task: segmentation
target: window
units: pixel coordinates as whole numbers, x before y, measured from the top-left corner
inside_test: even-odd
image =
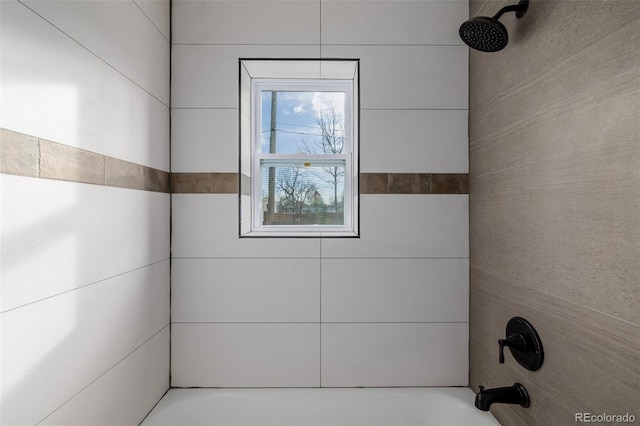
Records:
[[[358,236],[358,154],[357,61],[308,60],[279,60],[275,61],[241,60],[241,98],[240,221],[240,236]]]

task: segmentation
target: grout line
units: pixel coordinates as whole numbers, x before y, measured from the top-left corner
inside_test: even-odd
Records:
[[[322,46],[323,48],[322,39],[322,1],[324,0],[319,0],[319,55],[321,59],[322,57]],[[320,63],[320,66],[322,66],[322,63]]]
[[[360,107],[360,111],[469,111],[469,108],[400,108],[396,107],[392,108],[382,108]],[[172,106],[171,110],[234,110],[239,110],[240,106],[204,107],[190,107]]]
[[[322,388],[322,322],[323,324],[322,315],[322,259],[322,237],[319,241],[320,246],[319,259],[319,285],[320,289],[319,296],[319,351],[319,387]]]
[[[138,8],[142,13],[158,31],[163,38],[170,44],[171,42],[172,41],[168,40],[162,32],[153,21],[144,11],[139,5],[136,0],[132,0],[133,2]]]
[[[173,304],[173,282],[172,278],[173,262],[173,256],[172,252],[173,242],[173,196],[171,187],[172,183],[171,175],[173,163],[172,148],[173,143],[172,132],[172,113],[173,109],[170,106],[169,111],[169,174],[168,178],[169,202],[169,290],[169,354],[168,377],[169,391],[172,383],[172,348],[173,340],[172,336]],[[172,84],[173,64],[173,50],[172,46],[173,38],[173,1],[171,0],[169,2],[169,65],[169,103],[171,106],[172,100],[172,92],[171,88]]]
[[[24,3],[24,0],[17,0],[20,4],[29,10],[66,36],[71,40],[91,54],[97,58],[102,62],[122,76],[128,80],[140,89],[159,102],[167,108],[171,108],[156,96],[143,87],[125,74],[116,68],[104,59],[57,26],[40,14],[30,7]]]
[[[317,257],[248,257],[220,256],[206,257],[174,256],[170,259],[187,260],[229,260],[233,259],[238,260],[311,260],[317,259]],[[370,257],[323,257],[322,260],[468,260],[470,257],[377,257],[374,256]],[[329,238],[327,237],[318,237],[321,238]]]
[[[316,321],[177,321],[172,323],[172,325],[188,325],[199,324],[222,325],[261,325],[265,324],[272,325],[302,325],[306,324],[311,325],[315,325],[319,323]],[[322,324],[468,324],[470,321],[323,321]]]
[[[360,111],[468,111],[468,108],[372,108],[360,107]]]
[[[239,105],[234,107],[233,106],[227,107],[185,107],[173,106],[172,105],[171,110],[233,110],[235,111],[240,109]]]
[[[36,425],[40,424],[85,390],[121,363],[140,348],[167,328],[171,324],[165,324],[161,329],[156,332],[118,361],[97,377],[92,381],[77,392],[46,416],[42,419],[36,423]]]
[[[159,264],[170,260],[170,257],[153,263],[130,270],[111,276],[86,284],[55,294],[27,303],[8,309],[4,311],[0,312],[0,314],[4,314],[28,306],[50,299],[85,288],[91,286],[102,283],[111,279],[115,278]]]
[[[180,324],[178,325],[201,324],[215,324],[222,325],[220,324],[239,325],[255,325],[266,324],[275,325],[298,324],[305,324],[314,325],[319,323],[316,321],[176,321],[172,323],[173,325]]]
[[[320,47],[324,46],[329,47],[376,47],[380,48],[389,47],[454,47],[469,48],[466,44],[428,44],[423,43],[419,44],[405,43],[388,44],[372,43],[347,43],[343,44],[329,43],[322,43],[320,40],[320,43],[194,43],[188,43],[184,42],[180,43],[173,43],[174,46],[223,46],[236,47],[259,46],[299,46]]]
[[[291,46],[295,47],[298,46],[318,47],[318,43],[242,43],[238,44],[232,43],[171,43],[175,46],[218,46],[243,47],[258,46],[262,47],[267,46]]]
[[[160,398],[149,411],[144,417],[138,425],[139,426],[140,426],[153,411],[156,407],[162,400],[172,388],[170,385],[169,387]]]
[[[41,146],[41,139],[37,137],[37,146],[38,150],[37,155],[38,155],[37,162],[37,178],[42,178],[41,175],[41,171],[42,167],[41,163],[42,159]]]

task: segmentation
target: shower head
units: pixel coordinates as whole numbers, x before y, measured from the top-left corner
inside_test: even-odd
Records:
[[[471,19],[463,23],[459,30],[460,38],[469,46],[477,50],[485,52],[494,52],[502,49],[508,44],[508,34],[504,25],[497,20],[489,17],[480,16]]]
[[[474,49],[485,52],[495,52],[503,49],[508,44],[508,34],[504,25],[499,22],[499,18],[506,12],[516,12],[516,17],[521,18],[528,8],[529,0],[520,0],[519,4],[504,7],[493,17],[480,16],[470,19],[462,24],[459,29],[459,34],[462,40],[469,46]]]

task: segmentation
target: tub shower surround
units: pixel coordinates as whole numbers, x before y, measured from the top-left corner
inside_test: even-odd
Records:
[[[0,423],[9,425],[60,424],[138,425],[169,387],[170,291],[169,99],[170,9],[169,0],[104,2],[7,0],[0,2],[0,69],[0,119],[1,275],[0,322],[2,326]]]
[[[470,141],[471,265],[470,380],[472,388],[506,386],[519,381],[531,395],[530,409],[504,404],[490,408],[501,424],[572,425],[579,421],[577,415],[584,413],[639,416],[640,396],[640,199],[640,50],[629,46],[640,46],[640,3],[635,1],[531,1],[527,14],[520,19],[502,17],[511,37],[508,47],[496,55],[470,51]],[[507,355],[505,364],[498,364],[496,338],[504,338],[504,326],[512,316],[523,316],[534,324],[544,344],[545,360],[541,370],[528,372]],[[471,0],[471,16],[490,16],[502,7],[516,2]]]
[[[456,34],[459,24],[469,18],[467,1],[181,1],[173,3],[172,71],[172,386],[253,387],[462,386],[468,385],[468,49]],[[238,178],[239,138],[238,58],[343,58],[360,59],[360,238],[238,238]],[[256,19],[247,19],[246,10],[251,10]]]

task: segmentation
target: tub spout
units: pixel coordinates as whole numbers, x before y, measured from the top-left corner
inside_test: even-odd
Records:
[[[482,411],[489,411],[491,405],[494,403],[519,404],[523,407],[529,407],[530,403],[529,396],[524,386],[519,383],[515,383],[513,386],[506,387],[487,389],[480,385],[480,392],[476,395],[475,406]]]

